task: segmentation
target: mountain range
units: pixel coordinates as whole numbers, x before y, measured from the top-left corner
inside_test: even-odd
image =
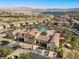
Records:
[[[55,12],[59,12],[72,11],[79,11],[79,8],[69,8],[65,9],[53,8],[43,9],[39,9],[41,8],[37,9],[28,7],[6,7],[4,8],[0,8],[0,12],[5,11],[5,12],[9,12],[22,13],[29,13],[27,14],[32,13],[37,13],[49,11]]]
[[[51,11],[49,10],[56,11],[79,11],[79,8],[67,8],[65,9],[53,8],[54,9],[50,8],[46,10],[48,10]]]

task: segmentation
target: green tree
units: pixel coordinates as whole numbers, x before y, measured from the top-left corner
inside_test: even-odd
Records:
[[[0,57],[5,57],[11,53],[12,53],[12,49],[8,48],[0,48]]]
[[[20,54],[18,58],[19,59],[31,59],[30,53],[26,53],[28,54]]]
[[[28,53],[25,55],[25,59],[31,59],[30,53]]]
[[[5,33],[7,36],[7,38],[11,38],[12,32],[14,30],[9,30],[2,33]]]
[[[16,38],[18,41],[20,37],[21,39],[21,33],[19,32],[17,33],[16,34]]]
[[[32,49],[33,51],[33,45],[36,44],[36,40],[37,41],[35,37],[36,36],[31,36],[30,39],[31,39]]]
[[[73,48],[78,48],[78,45],[79,43],[76,37],[75,39],[74,36],[71,40],[71,44]]]
[[[22,54],[20,54],[18,58],[19,59],[24,59],[24,55]]]
[[[64,40],[60,40],[60,44],[59,55],[62,59],[63,58],[65,57],[64,53],[65,55],[65,41]]]
[[[59,50],[59,56],[62,58],[64,58],[65,51],[64,53],[65,47],[65,42],[63,41],[62,40],[60,44],[61,46]]]
[[[47,34],[47,32],[43,32],[40,34],[46,36]]]
[[[66,32],[66,38],[65,36],[66,42],[71,42],[72,35],[73,34],[69,31]]]
[[[65,58],[66,59],[74,59],[74,57],[72,53],[70,51]]]

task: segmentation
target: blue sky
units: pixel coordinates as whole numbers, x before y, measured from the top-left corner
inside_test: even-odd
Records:
[[[26,7],[39,8],[78,8],[79,6],[79,0],[0,0],[0,7]]]

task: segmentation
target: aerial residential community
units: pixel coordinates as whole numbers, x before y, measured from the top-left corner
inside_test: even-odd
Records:
[[[49,9],[45,9],[42,7],[43,8],[37,7],[39,8],[33,8],[32,6],[32,8],[28,6],[29,7],[23,6],[25,7],[16,7],[12,6],[14,7],[9,6],[11,7],[6,7],[0,8],[0,59],[79,59],[79,8],[72,8],[68,9],[69,7],[65,9],[64,8],[60,9],[51,9],[52,7]],[[28,3],[27,2],[29,1],[25,1],[27,6]],[[17,1],[16,1],[15,5],[18,2],[20,1]],[[69,1],[65,1],[62,3],[67,2]],[[59,1],[54,1],[54,2],[58,2]],[[5,2],[6,4],[9,0],[6,2]],[[45,4],[45,0],[43,1]],[[11,3],[14,1],[10,1]],[[23,3],[22,2],[22,1],[19,2]],[[51,1],[52,2],[53,4],[53,1]],[[48,1],[47,3],[49,3]]]

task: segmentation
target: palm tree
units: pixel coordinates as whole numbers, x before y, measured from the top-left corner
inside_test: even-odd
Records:
[[[32,51],[33,49],[33,45],[36,44],[36,40],[35,36],[31,36],[33,37],[30,37],[32,46]]]

